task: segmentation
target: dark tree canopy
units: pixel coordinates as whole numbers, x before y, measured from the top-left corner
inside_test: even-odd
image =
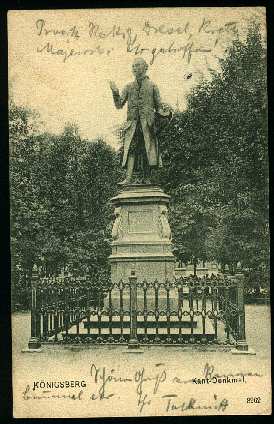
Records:
[[[268,194],[267,190],[268,174],[267,114],[266,87],[266,52],[258,26],[252,23],[245,41],[235,40],[220,63],[221,68],[220,72],[212,72],[212,77],[198,85],[189,96],[187,110],[183,113],[176,113],[171,126],[162,134],[161,143],[164,154],[165,166],[161,175],[161,182],[171,194],[173,201],[172,222],[176,253],[185,261],[191,260],[195,263],[198,259],[202,260],[215,259],[223,265],[227,265],[234,271],[238,261],[246,268],[268,267]]]
[[[116,184],[120,176],[118,157],[114,150],[102,140],[89,141],[82,140],[75,125],[68,124],[61,136],[46,134],[32,134],[26,129],[23,138],[18,142],[15,128],[21,134],[23,110],[21,115],[14,112],[15,105],[10,105],[11,116],[19,116],[19,125],[13,125],[14,130],[11,136],[10,176],[11,184],[11,230],[13,269],[20,267],[26,274],[30,275],[34,264],[42,267],[46,274],[58,274],[62,268],[66,266],[77,271],[97,271],[107,266],[107,258],[110,253],[111,208],[109,200],[116,192]]]

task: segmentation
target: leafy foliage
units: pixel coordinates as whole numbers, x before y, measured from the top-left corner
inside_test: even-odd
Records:
[[[212,72],[212,77],[198,85],[188,97],[188,107],[185,113],[176,113],[171,126],[162,135],[161,142],[165,164],[161,177],[162,183],[171,194],[173,199],[172,222],[176,253],[186,262],[190,260],[194,263],[198,260],[215,259],[223,265],[228,265],[231,271],[235,271],[238,262],[248,269],[268,268],[268,194],[266,189],[268,180],[267,157],[266,84],[266,52],[260,34],[260,28],[254,24],[250,26],[246,41],[235,40],[229,49],[225,58],[221,60],[221,72]]]
[[[120,176],[118,157],[114,150],[100,139],[94,141],[82,140],[75,125],[70,124],[66,126],[62,135],[41,134],[29,132],[28,113],[19,114],[14,112],[15,105],[10,104],[10,117],[12,129],[11,138],[10,172],[11,190],[11,233],[13,270],[20,269],[29,282],[34,264],[39,265],[45,274],[57,274],[67,266],[71,272],[90,272],[94,274],[102,268],[107,268],[107,258],[110,254],[111,210],[110,199],[116,192],[116,184]],[[14,116],[19,123],[14,124],[13,120]],[[22,128],[26,129],[22,138]]]

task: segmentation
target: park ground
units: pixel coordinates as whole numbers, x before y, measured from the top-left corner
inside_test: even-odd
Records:
[[[271,341],[270,318],[270,307],[266,305],[246,305],[246,330],[248,345],[255,351],[256,355],[233,355],[231,351],[217,350],[199,350],[190,348],[170,347],[148,347],[130,351],[124,346],[107,347],[53,346],[43,346],[39,353],[31,353],[24,351],[27,347],[30,331],[30,313],[14,313],[12,318],[13,330],[13,373],[14,417],[81,417],[182,415],[243,414],[271,414],[270,345]],[[84,381],[83,387],[46,388],[46,382]],[[209,383],[199,384],[200,379],[205,377],[205,368],[212,371],[211,375],[230,376],[228,380],[223,376],[217,383],[215,378]]]

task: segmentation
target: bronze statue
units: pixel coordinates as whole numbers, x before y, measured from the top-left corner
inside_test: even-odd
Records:
[[[124,148],[122,166],[127,168],[125,180],[119,184],[128,184],[132,182],[133,172],[136,170],[142,173],[141,182],[150,183],[151,169],[161,167],[162,162],[157,135],[156,122],[156,115],[161,116],[165,119],[170,119],[170,112],[163,110],[158,87],[152,82],[146,74],[148,66],[144,59],[138,58],[134,60],[132,67],[133,73],[136,77],[135,81],[128,83],[123,90],[121,96],[115,83],[110,80],[110,87],[112,91],[115,107],[120,110],[128,101],[127,122],[125,127],[124,140]]]

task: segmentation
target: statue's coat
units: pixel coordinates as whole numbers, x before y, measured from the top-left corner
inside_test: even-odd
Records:
[[[158,87],[151,81],[147,75],[142,80],[140,88],[136,80],[126,85],[120,96],[119,91],[113,91],[114,102],[117,109],[121,109],[127,101],[128,102],[127,123],[125,128],[124,149],[122,165],[124,167],[126,166],[129,149],[135,132],[138,119],[140,119],[140,121],[143,133],[148,163],[151,166],[162,166],[162,162],[155,130],[155,111],[158,112],[161,107],[161,101]]]

